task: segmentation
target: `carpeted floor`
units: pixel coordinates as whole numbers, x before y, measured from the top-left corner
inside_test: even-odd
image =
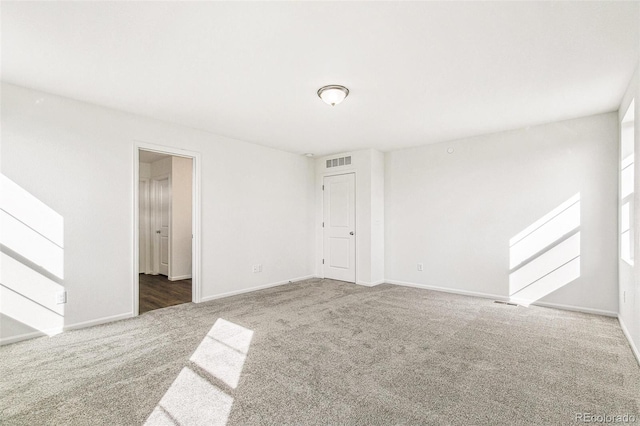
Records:
[[[137,318],[0,347],[0,425],[103,425],[180,424],[278,425],[503,424],[575,424],[576,413],[635,415],[640,423],[640,371],[616,319],[538,307],[524,308],[492,303],[488,300],[390,285],[369,288],[328,280],[315,279],[196,305],[191,303],[149,312]]]

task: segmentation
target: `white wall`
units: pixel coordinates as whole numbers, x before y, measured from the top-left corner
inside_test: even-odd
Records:
[[[640,362],[640,258],[639,232],[640,228],[640,215],[638,211],[640,204],[640,161],[637,160],[640,152],[640,63],[631,81],[620,106],[618,117],[619,124],[633,99],[635,99],[635,117],[634,130],[635,138],[634,142],[635,146],[635,186],[634,200],[635,208],[635,217],[632,219],[635,225],[634,242],[635,261],[633,267],[619,258],[619,320],[639,362]]]
[[[67,327],[86,325],[132,315],[133,239],[133,148],[135,140],[200,152],[202,163],[202,297],[206,299],[312,275],[310,243],[313,239],[312,223],[314,170],[312,161],[304,157],[154,120],[2,83],[2,173],[61,215],[64,220],[64,286],[69,293],[64,322]],[[4,341],[24,332],[24,328],[2,325],[1,336]],[[263,264],[263,273],[252,273],[251,264]]]
[[[384,215],[385,203],[385,190],[384,186],[385,174],[385,158],[384,153],[373,149],[371,152],[371,283],[380,283],[384,281],[385,277],[385,243],[384,239],[385,229],[385,219]]]
[[[192,159],[188,158],[171,156],[172,166],[171,195],[172,199],[171,222],[171,252],[169,272],[170,273],[169,280],[177,280],[191,278],[192,270]]]
[[[509,295],[510,239],[576,193],[581,196],[580,245],[581,266],[579,278],[543,298],[540,302],[615,315],[618,311],[617,288],[617,177],[618,158],[616,113],[611,113],[512,131],[386,153],[385,206],[386,232],[385,268],[387,281],[430,287],[440,287],[451,291],[505,298]],[[417,271],[417,263],[424,263],[424,272]]]
[[[316,177],[315,194],[316,201],[315,210],[315,259],[316,275],[322,276],[323,238],[323,229],[321,225],[323,218],[323,194],[321,188],[325,176],[355,172],[356,178],[356,283],[369,286],[381,283],[384,279],[384,249],[384,174],[383,153],[372,149],[348,152],[317,158],[315,162]],[[352,165],[326,168],[326,160],[350,155],[352,159]]]

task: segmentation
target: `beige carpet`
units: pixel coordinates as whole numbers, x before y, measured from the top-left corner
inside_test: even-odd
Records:
[[[0,425],[122,425],[159,424],[302,425],[341,424],[355,425],[422,424],[575,424],[577,412],[595,415],[634,415],[640,423],[640,369],[615,319],[538,307],[524,308],[492,303],[488,300],[389,285],[367,288],[335,281],[315,279],[197,305],[187,304],[154,311],[133,319],[0,347]]]

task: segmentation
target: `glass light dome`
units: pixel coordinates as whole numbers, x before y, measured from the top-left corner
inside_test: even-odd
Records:
[[[348,95],[349,91],[346,87],[339,85],[327,85],[319,89],[317,93],[320,98],[326,103],[332,106],[334,106],[342,102]]]

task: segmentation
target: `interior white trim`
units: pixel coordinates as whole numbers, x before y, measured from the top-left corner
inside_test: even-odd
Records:
[[[509,302],[510,298],[506,296],[471,291],[455,289],[444,287],[413,283],[395,280],[386,279],[385,282],[391,284],[437,291],[455,294],[477,297],[507,302]],[[611,317],[616,317],[618,314],[614,312],[589,308],[551,303],[543,302],[536,302],[531,304],[532,305],[571,311],[593,314]]]
[[[251,292],[287,284],[317,277],[313,275],[306,275],[308,276],[299,277],[267,284],[246,289],[232,291],[209,296],[202,297],[201,302],[204,302],[224,298],[237,295]]]
[[[389,284],[431,290],[461,295],[478,297],[502,301],[507,301],[510,299],[504,296],[486,293],[455,289],[444,287],[422,284],[407,282],[398,280],[386,279],[385,282]]]
[[[131,312],[110,316],[88,321],[68,325],[64,327],[64,331],[79,329],[85,328],[102,324],[124,319],[130,318],[136,315]]]
[[[639,365],[640,365],[640,350],[636,347],[626,326],[621,316],[619,314],[617,317],[619,321],[622,330]]]
[[[377,281],[372,283],[359,282],[355,284],[371,287],[384,283],[402,286],[437,291],[442,292],[502,301],[509,301],[508,297],[483,293],[448,288],[408,282],[403,281],[386,279]],[[601,310],[541,302],[537,302],[532,305],[600,315],[618,318],[622,330],[628,342],[637,361],[640,365],[640,352],[633,342],[629,332],[621,317],[616,313]],[[267,284],[246,289],[228,292],[200,298],[200,302],[195,303],[205,302],[278,286],[314,278],[324,279],[323,277],[315,275],[309,275]],[[132,312],[69,325],[64,327],[64,331],[89,327],[136,316],[138,315]],[[45,336],[40,332],[31,332],[24,334],[0,339],[0,346],[9,344],[37,337]]]
[[[377,280],[379,281],[370,282],[360,281],[356,281],[356,284],[368,287],[373,287],[377,285],[385,283],[385,280]]]
[[[0,339],[0,346],[6,345],[38,337],[46,336],[46,334],[38,331],[22,334],[8,337]]]
[[[192,277],[192,275],[190,273],[189,275],[175,276],[171,277],[173,276],[168,277],[168,280],[171,281],[175,281],[187,279],[191,279]]]
[[[192,176],[192,232],[193,236],[192,245],[192,302],[201,303],[201,183],[201,156],[199,152],[134,140],[133,145],[133,214],[133,256],[132,279],[132,316],[137,316],[139,312],[139,237],[138,233],[139,207],[139,149],[181,157],[192,158],[193,162]]]
[[[62,332],[84,328],[120,320],[130,318],[135,315],[131,312],[121,314],[73,324],[64,326]],[[27,333],[0,339],[0,346],[19,342],[20,341],[26,340],[38,337],[46,337],[47,334],[37,331]]]
[[[535,302],[531,304],[533,305],[543,307],[555,308],[556,309],[571,311],[586,313],[611,317],[617,317],[618,313],[616,312],[583,307],[545,302]]]

